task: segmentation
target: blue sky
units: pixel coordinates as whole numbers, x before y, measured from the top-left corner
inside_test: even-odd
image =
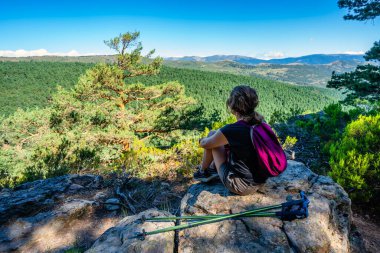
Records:
[[[344,21],[343,16],[347,11],[337,8],[337,0],[274,0],[260,1],[256,0],[212,1],[203,0],[181,1],[112,0],[102,1],[97,0],[87,1],[76,0],[50,1],[0,0],[0,54],[15,54],[16,49],[20,55],[52,53],[71,54],[112,54],[102,41],[127,31],[140,31],[145,50],[155,48],[157,53],[162,56],[174,56],[195,55],[202,56],[218,54],[236,54],[264,58],[295,56],[317,53],[337,53],[366,51],[372,46],[373,42],[380,39],[379,18],[373,22]]]

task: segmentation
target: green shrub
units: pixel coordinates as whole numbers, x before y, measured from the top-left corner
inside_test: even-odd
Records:
[[[282,145],[283,149],[286,150],[290,150],[294,147],[297,142],[298,141],[296,137],[286,136],[286,138],[283,144]]]
[[[306,122],[301,120],[296,120],[295,123],[297,127],[304,128],[306,127]]]
[[[361,116],[356,120],[347,125],[341,139],[330,145],[330,163],[332,171],[328,174],[348,191],[354,200],[367,202],[379,199],[380,165],[380,114],[373,116]]]
[[[196,135],[192,138],[184,139],[173,147],[172,159],[175,158],[175,167],[178,174],[185,177],[191,177],[194,171],[194,168],[201,163],[203,153],[203,149],[199,146],[198,142],[199,136]]]

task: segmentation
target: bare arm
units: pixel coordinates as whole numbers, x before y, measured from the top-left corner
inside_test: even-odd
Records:
[[[200,140],[200,145],[202,148],[209,149],[215,148],[221,146],[228,144],[228,142],[226,138],[220,130],[217,130],[217,132],[211,136],[209,137],[204,138]]]

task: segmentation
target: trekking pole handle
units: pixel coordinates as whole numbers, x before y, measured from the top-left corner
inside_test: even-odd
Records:
[[[283,220],[292,221],[290,220],[298,219],[307,218],[309,214],[308,211],[308,206],[310,202],[306,195],[304,191],[300,191],[300,199],[298,200],[293,200],[286,202],[282,204],[282,211],[275,213]]]

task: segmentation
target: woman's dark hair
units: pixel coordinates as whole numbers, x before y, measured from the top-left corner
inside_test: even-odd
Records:
[[[263,116],[255,111],[255,110],[259,103],[259,99],[256,90],[248,86],[244,85],[240,85],[233,88],[231,92],[229,97],[226,102],[227,108],[229,108],[232,112],[237,114],[245,120],[250,123],[255,124],[260,123],[264,120]]]

